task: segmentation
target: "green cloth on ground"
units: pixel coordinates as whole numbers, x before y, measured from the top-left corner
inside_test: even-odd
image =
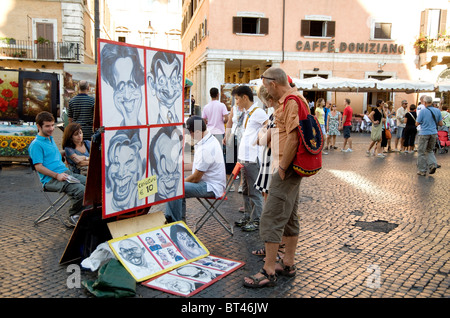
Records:
[[[97,297],[102,298],[112,298],[131,297],[136,295],[136,281],[120,262],[116,259],[110,259],[109,261],[100,267],[97,280],[93,281],[83,281],[82,284],[91,293]]]

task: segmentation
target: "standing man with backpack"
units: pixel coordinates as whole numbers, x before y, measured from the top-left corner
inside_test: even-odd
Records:
[[[257,274],[244,278],[244,286],[254,288],[275,286],[277,274],[292,277],[296,274],[295,262],[294,258],[299,234],[299,222],[297,213],[300,184],[302,177],[295,172],[292,164],[298,148],[299,140],[298,136],[299,116],[299,106],[301,116],[306,118],[309,111],[305,98],[294,88],[290,87],[286,74],[281,68],[271,67],[261,76],[263,84],[269,93],[280,105],[274,113],[276,129],[272,133],[271,137],[272,161],[271,171],[273,174],[267,197],[260,220],[260,237],[265,243],[266,258],[263,268]],[[285,257],[277,263],[277,253],[282,240],[285,245]],[[290,99],[283,108],[284,100],[290,95],[297,95],[303,100],[302,105],[298,105],[296,101]]]

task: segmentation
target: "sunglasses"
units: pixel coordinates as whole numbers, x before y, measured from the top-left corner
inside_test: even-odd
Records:
[[[261,80],[265,79],[270,80],[276,81],[275,80],[277,79],[273,78],[267,77],[263,75],[261,75]]]

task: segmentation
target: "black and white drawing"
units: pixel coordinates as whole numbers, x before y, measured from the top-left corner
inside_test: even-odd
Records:
[[[102,122],[102,126],[107,127],[129,126],[146,125],[145,98],[145,75],[143,49],[119,44],[100,42],[101,81],[101,99],[102,109],[101,114]]]
[[[186,228],[182,223],[175,223],[170,227],[169,232],[170,237],[173,242],[177,247],[184,257],[189,260],[197,258],[208,255],[208,253],[193,236]]]
[[[105,131],[105,142],[104,149],[106,150],[105,167],[105,195],[104,202],[106,215],[117,212],[136,208],[145,204],[145,198],[139,200],[137,183],[146,176],[147,129],[126,129],[122,130],[109,130]]]
[[[146,50],[147,68],[147,91],[149,124],[158,124],[183,123],[183,91],[184,87],[183,60],[183,55],[169,52],[160,51]]]
[[[113,248],[117,251],[121,258],[124,262],[130,273],[134,276],[137,281],[141,280],[160,270],[160,267],[155,260],[148,251],[137,238],[128,238],[123,240],[113,243]]]
[[[157,128],[150,128],[150,144],[148,157],[149,167],[148,166],[149,176],[157,176],[157,193],[153,195],[149,196],[149,202],[156,202],[172,198],[183,195],[183,141],[182,126],[165,126]]]

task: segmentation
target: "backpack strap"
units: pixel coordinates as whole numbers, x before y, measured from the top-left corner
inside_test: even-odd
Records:
[[[249,119],[253,113],[257,108],[256,106],[247,116],[244,127],[245,129],[247,125],[247,123]]]
[[[297,102],[298,106],[298,112],[299,120],[303,120],[306,119],[308,113],[309,113],[309,109],[306,105],[307,105],[306,101],[301,97],[297,95],[288,95],[285,99],[283,105],[283,110],[284,112],[288,100],[293,99]],[[308,110],[308,111],[305,112],[306,115],[301,117],[302,111],[301,107],[304,107],[304,109]]]

